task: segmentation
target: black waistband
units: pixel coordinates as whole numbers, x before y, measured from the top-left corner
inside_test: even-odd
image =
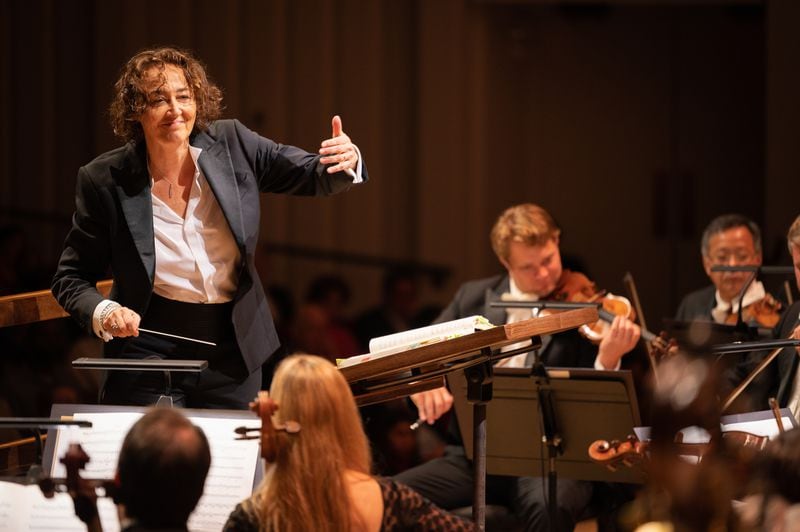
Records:
[[[149,306],[141,322],[141,327],[161,332],[203,340],[215,342],[235,337],[232,319],[233,302],[208,304],[188,303],[164,298],[154,293],[151,298]]]

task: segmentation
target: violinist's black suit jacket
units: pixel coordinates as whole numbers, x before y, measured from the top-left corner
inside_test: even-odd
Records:
[[[781,407],[786,407],[789,400],[797,371],[799,357],[794,347],[786,347],[780,353],[745,390],[744,394],[748,397],[750,404],[746,407],[753,410],[764,410],[769,409],[768,399],[775,396]],[[800,322],[800,301],[793,304],[784,312],[773,333],[773,337],[777,339],[786,339]],[[752,355],[743,363],[736,366],[731,374],[729,383],[732,387],[741,382],[767,353],[759,352]]]
[[[713,321],[712,310],[717,306],[716,296],[716,288],[713,284],[702,289],[687,294],[682,300],[676,313],[676,320],[685,321],[703,320],[708,321]]]
[[[147,170],[144,142],[127,145],[103,154],[79,170],[76,193],[76,211],[52,285],[52,290],[58,302],[91,334],[93,310],[104,297],[95,289],[95,282],[106,277],[110,266],[114,281],[110,298],[144,316],[152,295],[155,267],[154,233],[150,177]],[[278,144],[251,131],[235,120],[221,120],[212,124],[207,132],[194,131],[190,139],[190,145],[203,149],[197,161],[222,210],[241,253],[242,261],[232,315],[237,341],[247,368],[251,373],[259,368],[278,347],[279,342],[265,295],[254,265],[260,225],[260,192],[268,192],[301,195],[327,195],[349,188],[353,180],[347,173],[328,174],[317,156],[291,146]],[[106,344],[106,355],[113,356],[122,352],[125,340],[114,340]],[[362,165],[362,177],[366,180],[366,168]]]

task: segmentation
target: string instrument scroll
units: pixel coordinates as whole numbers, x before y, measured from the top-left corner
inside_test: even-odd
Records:
[[[106,496],[113,496],[117,487],[116,480],[100,479],[86,479],[82,477],[80,472],[91,459],[79,443],[70,443],[64,457],[59,460],[66,468],[66,478],[61,479],[57,478],[46,477],[39,479],[39,486],[46,498],[52,498],[56,492],[65,489],[73,499],[76,515],[82,522],[86,523],[88,532],[102,532],[102,528],[97,507],[97,488],[103,488]]]
[[[258,431],[260,435],[261,456],[269,463],[275,463],[280,447],[278,436],[278,431],[283,431],[290,435],[300,433],[301,427],[297,421],[287,421],[283,423],[276,423],[273,417],[279,408],[278,403],[270,397],[268,391],[259,391],[257,397],[249,405],[251,410],[258,415],[261,420],[261,428],[255,428],[239,427],[234,430],[243,439],[253,439],[257,436],[247,436],[248,432]]]
[[[588,454],[593,461],[615,471],[617,465],[621,463],[629,467],[647,461],[650,442],[646,441],[639,441],[634,435],[630,435],[624,440],[597,440],[588,447]],[[759,451],[763,450],[769,441],[769,437],[741,431],[729,431],[721,433],[725,443],[737,449]],[[690,443],[674,442],[674,449],[677,454],[689,456],[697,456],[699,461],[712,449],[715,443],[711,441],[702,443]]]

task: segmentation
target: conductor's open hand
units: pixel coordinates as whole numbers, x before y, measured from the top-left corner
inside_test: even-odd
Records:
[[[444,387],[414,394],[410,396],[417,408],[420,421],[432,424],[452,407],[453,402],[453,398],[449,391]]]
[[[319,152],[321,156],[320,162],[325,165],[333,165],[327,168],[327,173],[334,173],[349,170],[355,171],[358,160],[358,155],[354,145],[351,140],[343,131],[341,118],[337,115],[332,118],[332,138],[326,140],[322,142]]]

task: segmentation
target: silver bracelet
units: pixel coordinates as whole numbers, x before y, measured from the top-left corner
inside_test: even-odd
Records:
[[[100,326],[101,329],[105,330],[104,324],[106,320],[110,313],[122,306],[116,302],[112,301],[106,305],[101,312],[99,316]]]

